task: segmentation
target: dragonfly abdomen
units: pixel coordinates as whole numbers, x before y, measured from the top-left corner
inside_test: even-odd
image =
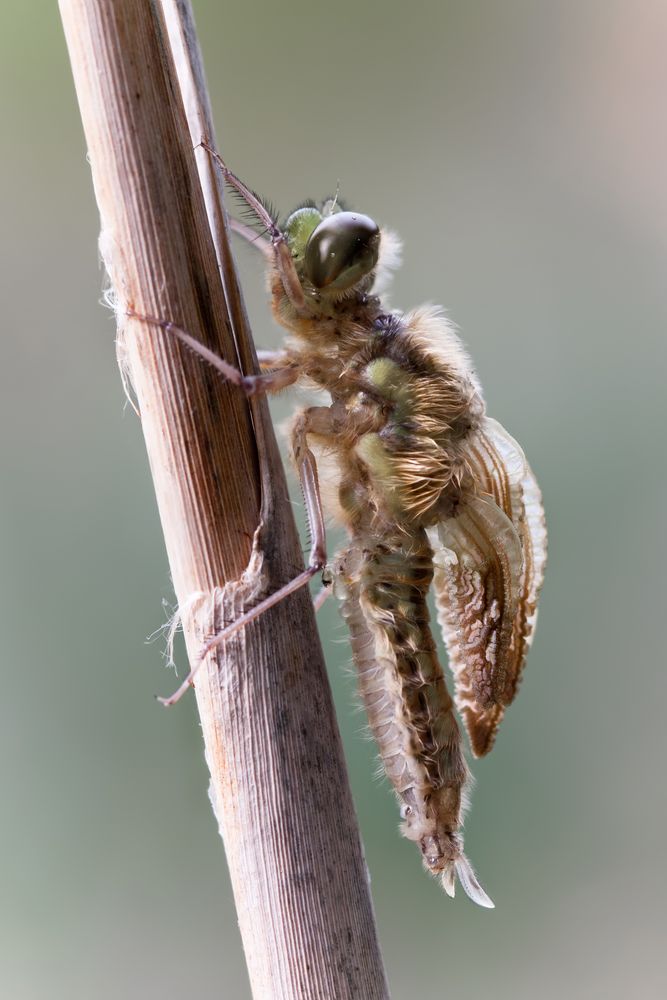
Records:
[[[443,874],[461,854],[461,843],[458,833],[461,823],[463,790],[468,777],[459,730],[430,629],[427,596],[433,574],[432,553],[425,533],[419,529],[410,539],[401,534],[389,542],[375,542],[369,547],[351,547],[342,559],[338,577],[343,585],[343,613],[350,629],[354,659],[359,675],[359,684],[374,737],[378,743],[385,770],[401,802],[405,836],[419,843],[426,866],[435,874]]]

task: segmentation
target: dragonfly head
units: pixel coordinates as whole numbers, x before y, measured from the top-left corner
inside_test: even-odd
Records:
[[[285,228],[285,234],[299,275],[319,291],[338,293],[344,292],[352,288],[373,272],[378,262],[380,245],[380,229],[372,219],[360,213],[340,210],[335,199],[325,202],[321,209],[309,206],[298,209],[288,218]]]

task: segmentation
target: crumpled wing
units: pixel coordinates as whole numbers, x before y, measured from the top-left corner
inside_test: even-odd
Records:
[[[430,533],[434,551],[434,584],[438,614],[455,679],[457,705],[467,727],[475,756],[482,756],[490,750],[506,706],[514,699],[537,619],[537,602],[546,560],[546,530],[540,490],[520,447],[498,422],[486,417],[480,430],[472,437],[466,456],[475,484],[476,493],[463,497],[455,516],[439,523]]]

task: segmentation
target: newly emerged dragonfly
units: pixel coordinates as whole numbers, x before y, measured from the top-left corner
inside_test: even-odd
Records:
[[[455,684],[455,700],[476,757],[489,753],[506,708],[513,700],[534,631],[546,553],[546,532],[539,488],[520,447],[496,421],[486,416],[480,385],[461,343],[438,308],[424,307],[405,314],[384,309],[376,291],[398,258],[397,239],[365,215],[344,210],[336,199],[297,208],[282,227],[258,198],[218,159],[225,178],[265,229],[267,240],[240,223],[235,227],[263,250],[267,261],[274,317],[290,333],[281,352],[260,355],[262,374],[245,376],[204,348],[171,322],[153,320],[188,344],[249,394],[276,391],[294,383],[327,390],[331,405],[310,406],[298,413],[292,425],[292,455],[303,489],[313,542],[307,570],[209,642],[204,654],[266,608],[326,567],[326,549],[318,467],[326,467],[325,509],[346,527],[349,543],[328,568],[350,632],[353,655],[371,729],[400,804],[404,835],[418,844],[426,867],[452,896],[457,875],[469,898],[483,906],[493,906],[464,854],[461,830],[469,773],[464,756],[461,735],[429,625],[428,594],[432,585]],[[166,704],[173,703],[192,680],[195,670]]]

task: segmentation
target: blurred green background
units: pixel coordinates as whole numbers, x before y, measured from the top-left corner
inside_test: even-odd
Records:
[[[665,996],[665,866],[664,441],[665,330],[667,5],[661,0],[476,0],[430,3],[195,2],[222,149],[235,171],[285,210],[340,186],[346,200],[402,234],[406,257],[391,294],[396,307],[443,301],[474,355],[491,411],[522,443],[545,491],[551,554],[537,635],[519,700],[509,713],[492,757],[473,765],[477,783],[467,826],[467,850],[497,906],[492,913],[445,897],[422,871],[418,853],[397,834],[398,814],[387,785],[373,778],[377,763],[356,704],[345,634],[332,601],[321,620],[394,998],[656,998]],[[166,714],[152,700],[174,686],[162,658],[163,641],[144,641],[165,619],[172,593],[139,425],[125,403],[115,364],[113,318],[99,304],[98,221],[57,5],[4,0],[0,13],[2,281],[0,604],[2,611],[0,994],[9,998],[172,998],[195,995],[247,998],[249,993],[224,857],[207,798],[207,779],[193,697]],[[276,345],[258,261],[242,246],[238,252],[258,343]]]

